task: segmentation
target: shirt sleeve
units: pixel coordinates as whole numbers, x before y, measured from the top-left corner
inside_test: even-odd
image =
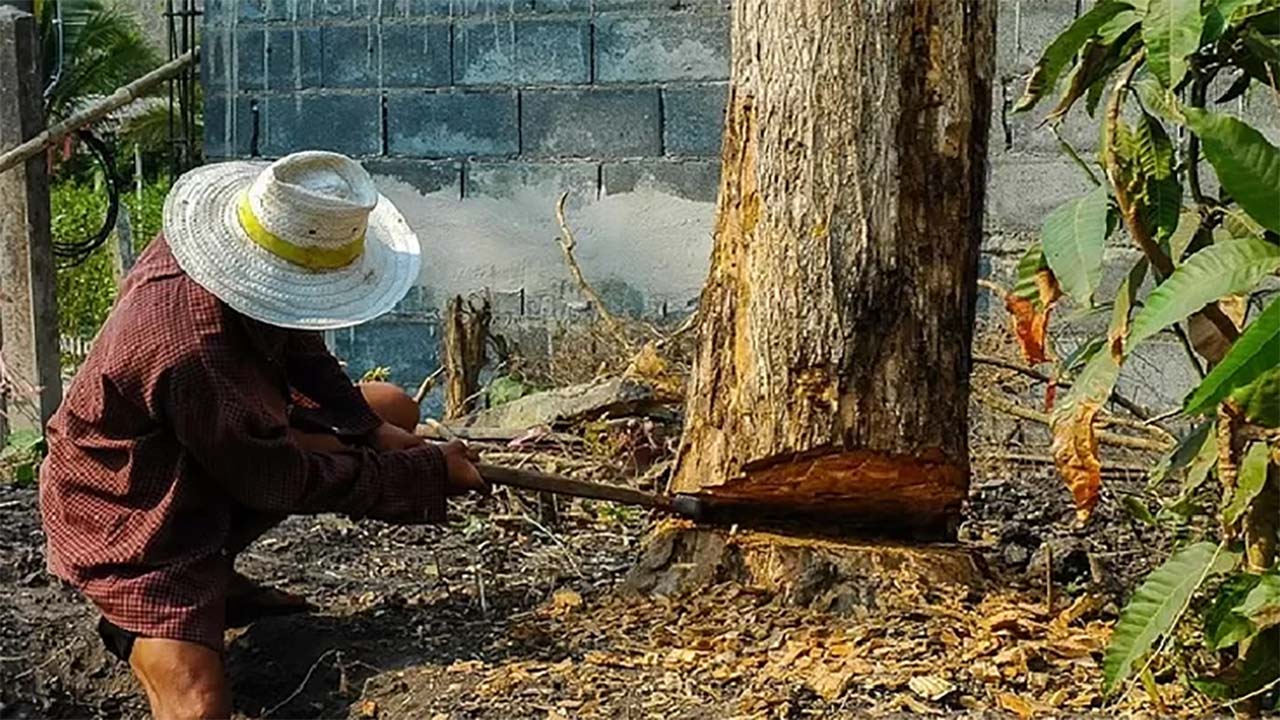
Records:
[[[430,444],[406,450],[379,453],[364,447],[329,453],[304,451],[289,439],[286,418],[263,408],[263,404],[248,396],[244,372],[229,348],[205,347],[198,352],[190,351],[170,368],[152,398],[158,412],[205,474],[245,506],[271,512],[309,514],[336,512],[397,522],[439,522],[445,519],[446,468],[440,448]]]
[[[372,432],[383,423],[368,405],[359,389],[353,384],[336,359],[328,350],[320,333],[299,331],[290,334],[286,352],[286,374],[291,387],[319,405],[342,435],[365,436]]]

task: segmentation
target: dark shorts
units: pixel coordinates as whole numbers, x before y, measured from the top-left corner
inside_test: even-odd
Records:
[[[134,643],[139,636],[137,634],[119,627],[102,616],[97,623],[97,631],[107,651],[122,661],[128,663]]]

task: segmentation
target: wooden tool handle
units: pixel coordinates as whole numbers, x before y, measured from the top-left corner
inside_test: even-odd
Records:
[[[609,501],[658,509],[669,512],[674,512],[671,498],[630,488],[589,482],[561,476],[526,470],[522,470],[486,464],[476,464],[483,479],[490,483],[557,494]]]

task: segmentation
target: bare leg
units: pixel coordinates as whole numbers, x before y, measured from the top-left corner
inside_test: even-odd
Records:
[[[380,382],[369,382],[358,385],[364,398],[374,412],[384,421],[409,432],[415,432],[420,415],[419,405],[405,392],[395,384]]]
[[[229,718],[232,710],[231,696],[220,653],[194,642],[155,638],[138,638],[134,643],[130,659],[130,665],[147,694],[153,716],[158,720],[191,720],[211,718]]]

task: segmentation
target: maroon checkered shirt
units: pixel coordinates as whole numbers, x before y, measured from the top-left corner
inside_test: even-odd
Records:
[[[442,455],[434,445],[382,454],[361,446],[337,453],[306,452],[288,439],[291,395],[302,395],[324,410],[341,435],[365,436],[380,423],[316,333],[278,329],[249,319],[231,310],[182,272],[162,237],[145,251],[47,430],[49,454],[41,470],[40,497],[50,570],[81,590],[114,624],[143,636],[188,640],[221,649],[229,562],[226,540],[238,513],[337,513],[395,521],[443,520],[445,471]]]

